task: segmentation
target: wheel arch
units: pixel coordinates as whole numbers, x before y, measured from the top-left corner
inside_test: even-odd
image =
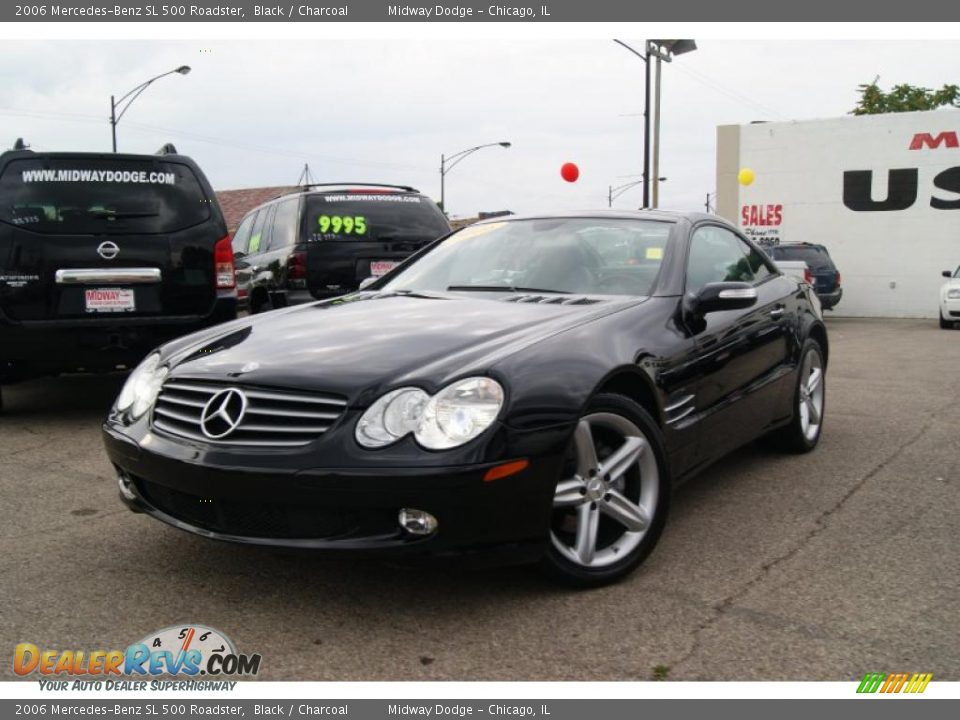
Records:
[[[590,398],[603,393],[611,393],[624,396],[634,401],[646,410],[652,417],[659,427],[663,428],[663,419],[654,384],[647,374],[637,366],[622,366],[615,369],[602,379],[593,392]]]
[[[829,352],[828,338],[826,328],[821,322],[813,322],[804,336],[816,340],[821,347],[823,354],[824,367],[828,364]]]

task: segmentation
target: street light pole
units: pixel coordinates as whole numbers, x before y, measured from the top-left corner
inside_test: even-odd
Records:
[[[612,207],[612,202],[631,188],[641,184],[646,185],[646,180],[642,179],[618,186],[608,186],[608,207]],[[660,182],[668,181],[666,177],[660,177],[656,179]]]
[[[652,164],[652,208],[659,208],[659,184],[658,180],[660,147],[660,124],[661,88],[661,73],[662,61],[660,55],[656,55],[656,72],[655,76],[656,94],[654,125],[653,135],[654,141]]]
[[[501,141],[476,146],[460,151],[449,156],[441,154],[440,175],[440,206],[445,215],[447,214],[445,202],[445,177],[448,172],[461,161],[471,154],[484,148],[498,146],[505,148],[510,148],[512,143],[508,141]]]
[[[184,65],[175,69],[158,75],[142,83],[134,88],[119,99],[119,101],[115,101],[115,97],[112,94],[110,98],[111,110],[110,121],[112,133],[112,149],[115,154],[117,151],[117,146],[116,127],[122,117],[136,98],[145,91],[147,87],[157,80],[168,75],[174,74],[187,75],[191,70],[190,66]]]
[[[650,71],[649,52],[650,46],[649,42],[645,42],[645,51],[641,53],[619,39],[614,39],[614,42],[620,45],[641,59],[645,64],[645,83],[644,94],[645,98],[644,111],[644,130],[642,180],[643,186],[643,208],[646,209],[649,205],[649,157],[650,133]]]
[[[651,103],[651,75],[649,43],[645,43],[646,49],[644,54],[645,68],[645,94],[644,117],[644,144],[643,167],[643,209],[650,207],[649,176],[650,135],[651,135],[650,109]]]
[[[696,49],[696,43],[692,40],[645,40],[644,45],[644,52],[640,52],[618,39],[613,40],[645,62],[645,82],[643,176],[644,182],[643,209],[650,207],[650,154],[651,122],[650,114],[651,106],[651,55],[657,59],[656,78],[656,119],[654,132],[653,205],[655,209],[658,205],[659,146],[660,122],[660,95],[661,61],[671,62],[673,56],[690,52]]]

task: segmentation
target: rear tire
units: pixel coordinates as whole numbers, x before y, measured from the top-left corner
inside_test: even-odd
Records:
[[[780,450],[797,453],[811,452],[819,444],[825,409],[825,366],[821,347],[816,340],[809,338],[804,342],[801,351],[793,402],[793,417],[788,425],[776,430],[767,437],[771,445]]]
[[[656,422],[639,404],[621,395],[600,393],[588,405],[572,438],[565,467],[554,494],[549,545],[541,564],[547,575],[565,584],[582,588],[602,586],[622,579],[635,569],[651,552],[659,539],[667,518],[671,485],[662,436]]]
[[[252,313],[256,314],[268,312],[274,309],[273,303],[270,299],[269,294],[264,294],[259,296],[257,301],[252,307]]]

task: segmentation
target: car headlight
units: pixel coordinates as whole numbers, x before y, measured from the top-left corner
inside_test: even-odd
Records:
[[[960,299],[960,288],[956,288],[954,289],[949,289],[947,292],[947,299]]]
[[[462,445],[478,436],[494,423],[503,404],[504,394],[502,386],[492,378],[474,377],[457,381],[449,385],[432,397],[419,388],[399,388],[381,397],[363,414],[357,424],[355,435],[358,443],[364,447],[375,448],[386,446],[411,433],[422,447],[432,450],[450,449]]]
[[[421,418],[423,409],[429,399],[428,394],[418,388],[400,388],[380,397],[361,417],[357,424],[355,435],[358,443],[365,447],[372,448],[382,447],[392,443],[415,430]]]
[[[162,384],[170,370],[165,366],[160,366],[160,356],[157,352],[145,359],[129,376],[116,402],[116,409],[121,412],[126,412],[133,421],[139,418],[151,408],[159,394]]]

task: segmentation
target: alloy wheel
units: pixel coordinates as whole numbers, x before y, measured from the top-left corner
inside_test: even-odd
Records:
[[[610,565],[626,557],[640,545],[654,518],[658,503],[659,471],[654,451],[647,437],[637,425],[621,415],[607,412],[598,412],[582,417],[575,432],[568,472],[557,486],[553,503],[554,515],[550,539],[560,554],[581,567],[598,568]]]
[[[801,366],[799,396],[799,410],[801,431],[808,441],[813,441],[818,435],[822,421],[824,404],[824,390],[822,360],[819,352],[815,348],[810,348],[805,355]]]

